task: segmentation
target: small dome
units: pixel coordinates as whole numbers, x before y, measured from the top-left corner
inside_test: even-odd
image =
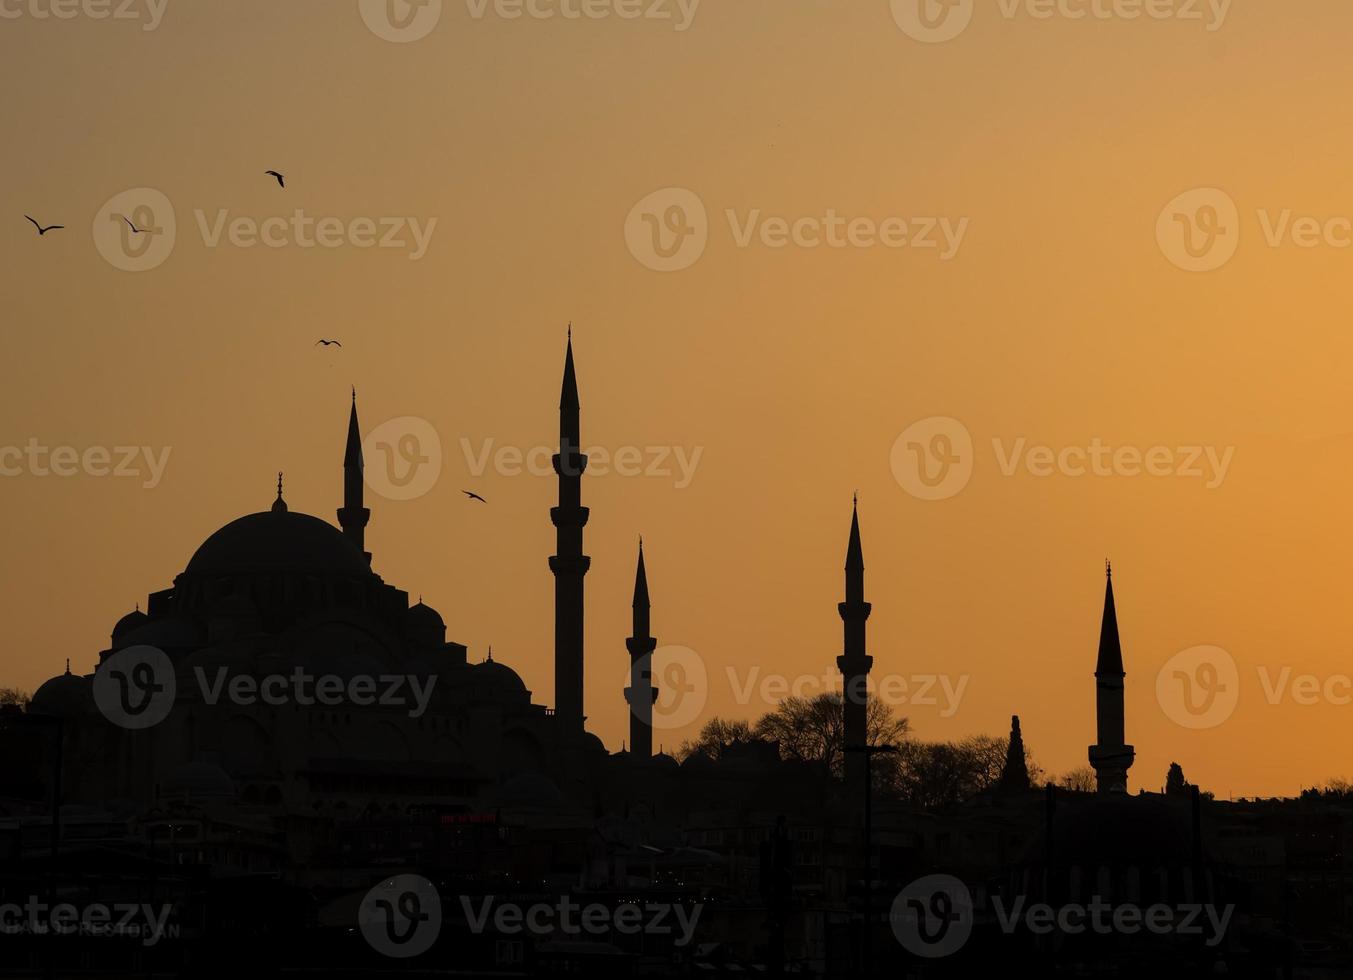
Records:
[[[473,667],[472,682],[491,695],[514,696],[524,696],[529,695],[524,683],[515,671],[503,664],[490,659]]]
[[[322,520],[302,513],[278,509],[245,516],[226,525],[207,538],[188,563],[184,574],[214,576],[280,572],[321,573],[366,576],[371,575],[366,556],[340,530]]]
[[[680,765],[674,757],[664,752],[660,752],[652,756],[652,763],[655,767],[670,770],[678,769]]]
[[[443,618],[434,608],[423,603],[421,599],[418,603],[408,609],[405,615],[407,624],[413,627],[428,629],[444,629],[445,625]]]
[[[70,717],[90,712],[93,708],[92,687],[88,678],[70,673],[69,664],[65,673],[52,678],[42,684],[33,695],[29,710],[34,713],[60,717]]]
[[[120,618],[113,628],[111,636],[114,641],[149,622],[149,617],[138,608]]]

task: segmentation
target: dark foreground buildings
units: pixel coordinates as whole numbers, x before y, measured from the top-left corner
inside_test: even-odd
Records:
[[[860,519],[851,515],[842,602],[842,772],[783,758],[778,745],[751,739],[679,761],[653,749],[655,640],[643,546],[636,569],[632,635],[595,656],[629,660],[627,748],[611,754],[586,728],[584,694],[585,524],[579,389],[570,341],[561,392],[555,555],[555,707],[538,704],[510,666],[490,655],[474,663],[436,611],[379,575],[366,535],[369,518],[355,395],[349,418],[338,526],[290,509],[282,485],[267,508],[228,523],[201,544],[171,585],[119,620],[90,674],[70,667],[36,691],[29,709],[0,715],[0,976],[399,975],[409,971],[460,976],[968,976],[998,969],[1003,975],[1345,976],[1352,897],[1348,844],[1353,806],[1342,798],[1220,804],[1194,792],[1131,795],[1123,696],[1125,673],[1110,579],[1095,671],[1098,731],[1089,752],[1099,792],[1055,791],[1031,785],[1017,718],[1001,778],[963,802],[923,810],[871,786],[865,684],[871,670]]]

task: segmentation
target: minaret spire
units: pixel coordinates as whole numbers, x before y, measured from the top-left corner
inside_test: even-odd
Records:
[[[1125,741],[1124,683],[1125,678],[1114,596],[1111,565],[1106,560],[1106,587],[1096,668],[1096,704],[1097,742],[1089,748],[1089,760],[1096,773],[1098,792],[1127,792],[1127,774],[1135,758],[1135,749]]]
[[[589,509],[581,505],[581,479],[587,465],[587,457],[581,452],[580,407],[570,327],[561,390],[559,451],[552,460],[558,479],[558,505],[551,510],[551,518],[556,530],[557,548],[549,562],[555,581],[555,689],[556,715],[566,736],[582,733],[584,721],[584,581],[591,559],[583,553],[583,529],[588,521]]]
[[[364,462],[362,450],[361,434],[356,405],[355,385],[352,390],[352,397],[344,457],[343,504],[337,511],[338,521],[345,535],[359,550],[363,551],[369,564],[371,556],[364,548],[364,531],[370,517],[370,510],[364,506],[364,481],[363,476]]]
[[[843,678],[843,732],[845,746],[865,746],[867,742],[868,695],[867,683],[873,660],[867,653],[866,626],[872,607],[864,598],[864,564],[858,514],[858,494],[852,505],[852,517],[845,566],[845,601],[838,604],[838,611],[843,623],[843,653],[836,661]],[[862,788],[867,770],[865,751],[844,752],[846,782],[848,787]]]
[[[653,707],[659,694],[652,682],[652,656],[658,642],[651,635],[650,604],[642,537],[639,546],[632,611],[633,621],[632,635],[625,642],[631,658],[630,685],[624,691],[625,698],[630,707],[630,752],[634,758],[647,759],[652,756],[652,729]]]

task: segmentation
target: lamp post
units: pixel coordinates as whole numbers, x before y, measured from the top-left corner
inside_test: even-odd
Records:
[[[872,871],[872,759],[875,755],[896,754],[899,748],[893,744],[873,745],[866,744],[858,745],[847,744],[843,750],[848,753],[862,753],[864,757],[864,811],[863,842],[864,850],[863,933],[861,949],[861,976],[868,977],[871,969]]]

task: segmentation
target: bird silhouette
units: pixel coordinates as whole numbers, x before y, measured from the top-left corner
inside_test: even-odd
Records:
[[[285,188],[284,176],[280,173],[274,170],[267,170],[264,174],[272,176],[276,179],[280,187]]]
[[[143,230],[136,227],[134,223],[128,218],[124,216],[124,220],[129,226],[133,233],[142,233]]]
[[[341,348],[342,346],[341,341],[325,339],[321,338],[315,342],[315,346],[321,345],[328,346],[333,345]]]
[[[462,493],[472,500],[474,500],[485,503],[488,503],[482,496],[467,490],[462,490]]]
[[[36,220],[26,214],[25,216],[37,229],[39,236],[45,235],[48,231],[62,229],[65,227],[61,225],[53,225],[45,227],[39,224]]]

